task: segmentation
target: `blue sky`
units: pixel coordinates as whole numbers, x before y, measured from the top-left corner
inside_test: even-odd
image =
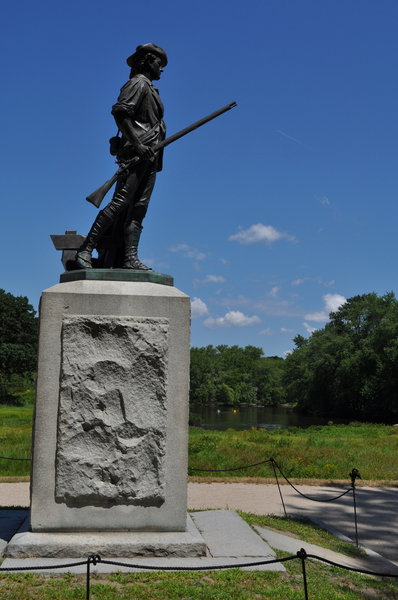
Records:
[[[2,83],[0,102],[2,223],[0,241],[0,287],[16,295],[26,295],[36,307],[42,290],[56,284],[63,267],[48,235],[71,229],[86,234],[97,212],[84,198],[115,171],[107,141],[116,132],[110,109],[129,73],[124,59],[141,43],[153,42],[167,49],[170,61],[158,85],[165,107],[169,134],[234,100],[238,107],[166,149],[164,171],[159,174],[142,235],[141,258],[159,271],[174,275],[175,285],[193,298],[192,345],[230,344],[262,346],[266,355],[283,355],[293,347],[292,338],[298,333],[304,335],[324,325],[329,311],[337,308],[347,297],[373,291],[381,294],[396,289],[398,45],[398,3],[394,0],[343,0],[153,1],[149,3],[120,0],[117,4],[98,0],[5,2],[0,28]]]

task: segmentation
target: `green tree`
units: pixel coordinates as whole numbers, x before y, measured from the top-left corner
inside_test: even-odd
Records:
[[[190,399],[191,403],[206,404],[227,404],[231,405],[250,404],[276,404],[284,400],[284,392],[282,384],[282,377],[284,360],[279,357],[263,357],[263,349],[252,346],[241,347],[237,346],[220,345],[216,347],[210,346],[202,348],[191,348],[191,382]]]
[[[216,358],[217,350],[212,346],[198,348],[191,348],[191,354],[190,377],[190,399],[191,403],[206,405],[216,403],[216,385],[218,381],[216,362]]]
[[[285,402],[286,396],[283,380],[283,376],[285,364],[285,360],[277,356],[273,356],[269,357],[265,357],[257,361],[255,368],[255,381],[257,389],[258,403],[260,405],[276,405]]]
[[[236,397],[233,388],[224,383],[220,383],[216,388],[216,400],[217,404],[222,405],[234,405]]]
[[[344,416],[364,419],[385,420],[398,414],[398,303],[393,292],[380,296],[374,293],[359,295],[351,298],[335,312],[330,314],[330,322],[322,329],[314,332],[307,341],[301,336],[295,337],[296,349],[286,358],[285,381],[288,401],[297,401],[299,407],[305,410],[330,416]]]
[[[10,379],[13,375],[23,375],[31,372],[36,369],[37,346],[37,321],[34,310],[26,297],[17,297],[0,289],[0,379],[2,386],[2,393],[3,397],[7,393],[7,389]]]

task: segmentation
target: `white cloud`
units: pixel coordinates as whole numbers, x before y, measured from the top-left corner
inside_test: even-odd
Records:
[[[292,352],[292,350],[287,350],[283,352],[283,353],[285,357],[291,354]]]
[[[142,262],[147,265],[153,268],[158,269],[167,269],[171,266],[166,262],[158,261],[159,260],[152,258],[143,256],[145,257],[142,258]]]
[[[263,313],[269,316],[300,317],[302,317],[302,311],[295,307],[294,303],[290,300],[269,298],[270,297],[261,297],[260,299],[250,298],[242,294],[235,296],[228,296],[218,301],[218,304],[229,307],[245,307],[245,310],[249,310],[258,313],[258,312]]]
[[[148,265],[146,266],[154,267],[156,262],[155,259],[147,257],[144,257],[142,260],[144,264]]]
[[[289,328],[281,327],[280,329],[281,333],[292,333],[295,331]]]
[[[329,313],[337,311],[346,301],[345,297],[339,294],[326,294],[323,296],[324,304],[324,309],[320,311],[306,314],[304,317],[306,320],[311,321],[320,322],[329,320]]]
[[[335,280],[331,280],[325,281],[318,277],[306,277],[304,278],[299,278],[292,281],[291,284],[293,286],[297,286],[301,285],[307,281],[311,281],[328,288],[328,287],[332,287],[336,284]]]
[[[179,244],[169,248],[170,251],[176,253],[181,253],[184,257],[188,258],[192,258],[196,260],[202,260],[206,258],[208,254],[198,251],[197,249],[193,248],[186,244]]]
[[[326,196],[322,196],[320,199],[321,204],[325,206],[330,206],[330,201],[328,197]]]
[[[243,313],[239,311],[229,311],[222,317],[215,318],[211,317],[207,318],[203,323],[206,327],[210,328],[225,327],[240,327],[252,325],[261,322],[261,320],[257,315],[248,316]]]
[[[328,313],[324,310],[322,311],[311,313],[309,313],[305,315],[304,316],[305,319],[316,322],[320,322],[327,321],[329,318],[329,313]]]
[[[346,301],[345,297],[339,294],[327,294],[323,297],[325,302],[326,308],[329,312],[334,312],[338,310]]]
[[[269,336],[273,335],[272,332],[273,331],[269,328],[265,328],[267,329],[264,329],[260,331],[259,330],[259,335],[264,335]]]
[[[210,275],[210,274],[206,276],[204,280],[204,283],[221,283],[225,282],[225,278],[223,276],[215,275]]]
[[[230,236],[228,239],[232,241],[236,241],[242,244],[252,244],[262,242],[270,244],[282,238],[288,239],[290,241],[294,241],[294,237],[282,232],[280,232],[270,225],[265,225],[261,223],[253,225],[247,229],[241,229],[235,234]]]
[[[312,334],[313,332],[317,330],[315,327],[313,327],[307,323],[305,322],[304,321],[303,325],[308,333]]]
[[[191,315],[193,319],[196,318],[201,317],[209,313],[206,303],[201,300],[200,298],[194,297],[192,301],[191,302]]]
[[[303,278],[294,280],[291,282],[292,287],[293,286],[297,286],[302,285],[305,281],[305,279]]]
[[[274,298],[278,296],[277,295],[279,291],[280,288],[277,286],[273,286],[267,293],[267,295]]]

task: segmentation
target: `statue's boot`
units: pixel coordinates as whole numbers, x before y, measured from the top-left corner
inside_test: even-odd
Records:
[[[112,221],[111,217],[104,210],[99,212],[85,240],[78,251],[75,260],[77,266],[81,269],[88,269],[92,268],[92,253],[102,235],[106,232]]]
[[[142,230],[142,226],[136,221],[132,221],[129,225],[125,232],[125,254],[124,259],[123,268],[127,269],[142,270],[151,270],[151,268],[142,263],[139,259],[137,254],[139,242]]]

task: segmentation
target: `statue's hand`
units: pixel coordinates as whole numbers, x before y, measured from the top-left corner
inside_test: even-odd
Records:
[[[135,151],[137,155],[139,158],[148,159],[148,160],[153,158],[155,154],[152,148],[143,144],[139,144],[141,145],[136,146]]]

